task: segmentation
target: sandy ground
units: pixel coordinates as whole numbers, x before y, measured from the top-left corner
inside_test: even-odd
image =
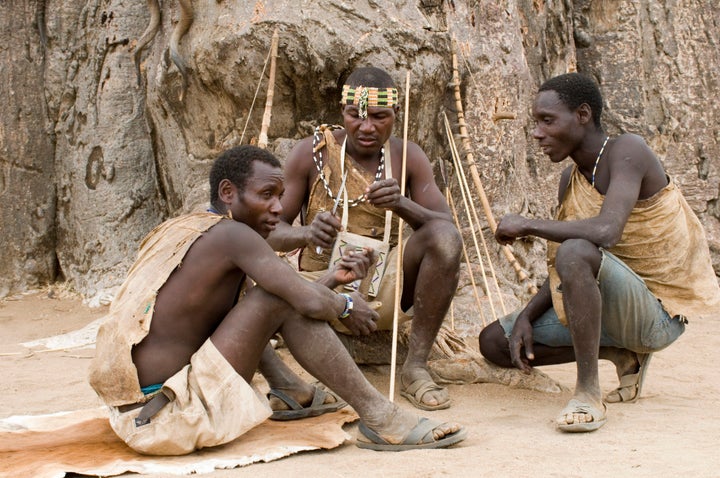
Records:
[[[700,477],[720,476],[720,384],[717,366],[720,343],[717,318],[690,323],[686,332],[675,344],[654,356],[641,400],[634,404],[609,404],[608,423],[599,431],[589,434],[564,434],[554,430],[553,419],[570,397],[569,393],[554,394],[515,389],[495,384],[480,384],[449,386],[454,405],[448,410],[426,413],[434,418],[462,422],[469,430],[468,439],[452,449],[388,453],[382,453],[358,449],[351,441],[332,451],[306,452],[276,461],[204,475],[212,478],[246,476],[303,476],[348,477],[374,475],[395,477],[484,476],[601,477],[609,476],[658,477],[682,475]],[[99,401],[85,379],[93,349],[30,353],[19,343],[78,329],[107,311],[103,308],[88,308],[78,299],[61,292],[48,290],[0,301],[0,377],[0,418],[16,415],[48,413],[99,406]],[[571,389],[575,381],[574,365],[544,367],[544,372]],[[364,368],[369,379],[382,391],[388,389],[388,367]],[[607,363],[601,363],[602,388],[607,391],[617,385],[613,367]],[[412,407],[396,392],[397,401],[404,407]],[[356,424],[346,428],[353,438],[357,432]]]

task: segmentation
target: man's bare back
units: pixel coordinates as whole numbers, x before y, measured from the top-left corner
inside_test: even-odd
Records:
[[[227,260],[225,242],[233,236],[240,237],[250,229],[243,224],[228,220],[222,220],[197,240],[189,249],[181,265],[174,271],[158,293],[150,331],[146,338],[133,349],[133,359],[137,367],[141,387],[162,383],[188,363],[191,356],[212,333],[233,307],[245,283],[245,273]],[[208,268],[208,263],[216,265]]]
[[[142,244],[138,259],[120,292],[109,319],[98,332],[97,351],[90,373],[90,383],[111,409],[111,426],[130,447],[145,454],[176,455],[234,440],[272,415],[266,399],[259,396],[250,383],[259,368],[272,388],[282,387],[292,380],[283,369],[260,364],[273,334],[279,333],[296,359],[309,373],[328,386],[337,403],[341,396],[357,411],[368,431],[362,434],[371,440],[364,446],[392,450],[449,446],[465,439],[465,430],[457,424],[428,421],[396,408],[366,380],[326,322],[338,319],[350,329],[369,333],[376,329],[377,314],[359,294],[335,294],[324,284],[305,281],[269,247],[266,238],[279,222],[284,185],[281,164],[271,153],[252,146],[241,146],[224,152],[213,165],[210,176],[212,214],[193,214],[165,221]],[[366,276],[371,254],[344,256],[330,275],[332,281],[343,284]],[[172,272],[155,270],[156,259],[175,268]],[[239,297],[245,278],[257,284]]]

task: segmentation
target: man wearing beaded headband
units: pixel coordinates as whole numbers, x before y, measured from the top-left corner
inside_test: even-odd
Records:
[[[408,351],[400,376],[400,393],[419,409],[434,410],[450,407],[448,392],[433,381],[427,368],[429,353],[448,310],[457,285],[462,243],[443,195],[437,187],[429,160],[418,144],[407,142],[406,197],[400,194],[403,148],[403,141],[391,134],[398,110],[398,94],[392,78],[379,68],[359,68],[349,76],[343,89],[340,105],[344,127],[320,127],[314,136],[300,141],[286,159],[286,190],[283,200],[284,211],[281,223],[268,240],[277,251],[303,248],[299,266],[310,277],[328,269],[331,249],[341,227],[341,219],[330,212],[341,181],[343,167],[349,171],[346,184],[347,198],[347,231],[371,238],[382,239],[386,228],[386,211],[392,211],[393,220],[389,241],[393,248],[386,258],[387,267],[380,283],[377,299],[380,303],[378,328],[383,331],[392,329],[394,301],[397,230],[397,216],[401,217],[413,230],[403,248],[402,292],[400,321],[412,320]],[[290,227],[294,220],[302,211],[302,226]]]
[[[606,403],[631,402],[638,400],[652,353],[667,347],[683,333],[688,317],[718,314],[720,295],[702,225],[642,137],[626,133],[610,139],[601,127],[602,97],[593,79],[573,72],[550,79],[541,86],[532,110],[536,124],[533,135],[552,162],[559,163],[569,156],[573,162],[562,174],[559,187],[560,206],[554,220],[534,219],[512,214],[502,217],[494,234],[499,242],[506,245],[523,236],[535,236],[548,240],[549,278],[525,308],[486,327],[479,336],[481,354],[498,365],[529,371],[531,366],[577,362],[577,378],[574,396],[555,420],[560,431],[579,432],[594,431],[606,423]],[[614,362],[620,385],[602,398],[598,372],[598,359]]]
[[[358,114],[361,119],[366,119],[368,106],[391,108],[398,106],[398,93],[396,88],[386,88],[366,87],[361,85],[354,87],[345,83],[342,93],[341,105],[353,105],[358,107]]]

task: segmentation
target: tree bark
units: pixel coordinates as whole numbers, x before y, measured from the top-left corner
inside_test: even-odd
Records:
[[[193,2],[194,19],[186,33],[172,36],[182,18],[179,2],[161,2],[158,29],[138,53],[139,85],[133,52],[151,20],[147,2],[111,0],[11,0],[0,2],[0,92],[6,104],[0,113],[0,206],[2,260],[0,264],[0,297],[62,279],[91,300],[110,299],[135,257],[141,238],[165,218],[203,207],[208,201],[207,171],[216,155],[239,142],[244,125],[249,125],[244,142],[258,139],[263,109],[251,108],[274,29],[278,28],[279,44],[268,148],[282,160],[293,144],[318,124],[340,122],[338,103],[343,81],[356,66],[377,65],[390,73],[399,85],[407,70],[412,72],[408,138],[422,146],[433,163],[451,160],[441,113],[454,120],[455,109],[452,82],[452,42],[457,40],[460,78],[468,141],[495,217],[514,211],[549,218],[555,205],[560,166],[550,164],[531,139],[530,103],[539,84],[551,76],[576,69],[597,77],[607,102],[603,119],[612,135],[626,130],[644,136],[682,189],[708,231],[716,270],[720,272],[720,168],[720,104],[714,101],[720,87],[720,15],[711,0],[619,0],[615,2],[523,0],[503,2],[435,1],[357,2],[273,0],[262,2]],[[538,284],[546,277],[543,241],[517,241],[513,254]],[[521,298],[527,293],[514,278],[514,270],[494,247],[503,287]],[[485,239],[494,245],[489,226],[484,225]],[[403,115],[399,115],[395,133],[400,134]],[[178,61],[185,66],[186,79],[177,68]]]

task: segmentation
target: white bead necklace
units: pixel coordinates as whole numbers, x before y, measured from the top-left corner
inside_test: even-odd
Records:
[[[596,159],[592,173],[592,174],[591,184],[593,188],[595,184],[595,176],[598,164],[603,153],[609,138],[607,135]]]

